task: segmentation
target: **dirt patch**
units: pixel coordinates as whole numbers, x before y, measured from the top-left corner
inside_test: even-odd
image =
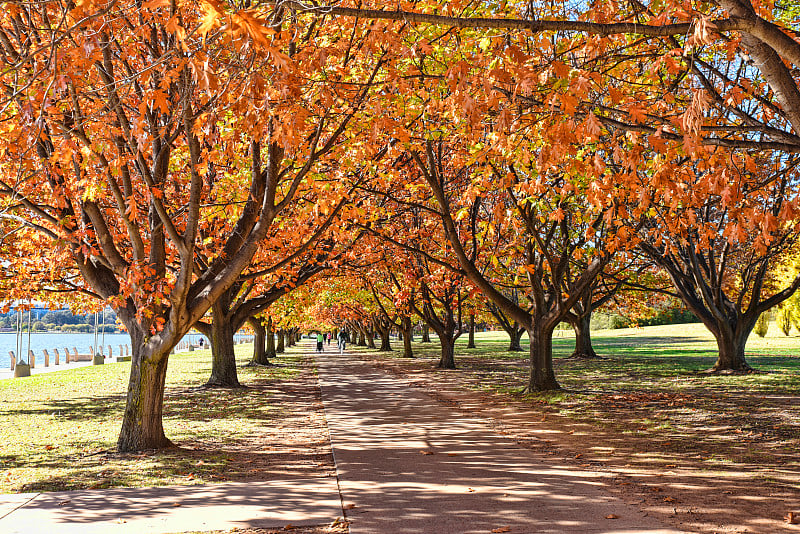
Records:
[[[604,474],[607,490],[668,524],[686,531],[709,533],[748,532],[755,533],[800,532],[800,524],[789,524],[785,518],[790,511],[800,518],[800,475],[795,452],[772,446],[788,430],[783,426],[748,420],[746,416],[733,421],[720,416],[702,424],[680,426],[683,431],[653,432],[639,423],[642,413],[684,409],[690,402],[708,402],[698,391],[674,393],[657,392],[613,395],[598,401],[598,416],[588,423],[578,415],[568,417],[557,414],[553,406],[544,401],[496,391],[475,391],[476,381],[491,379],[486,374],[487,361],[483,359],[473,367],[462,357],[459,370],[444,372],[433,369],[430,360],[401,360],[360,353],[361,357],[373,365],[407,381],[412,386],[420,388],[439,402],[473,416],[485,417],[500,432],[524,447],[553,455],[554,460]],[[726,403],[742,406],[743,400],[717,393],[717,404],[722,412]],[[796,415],[795,406],[790,402],[782,406]],[[780,402],[760,397],[751,402]],[[684,410],[688,419],[697,411]],[[705,439],[710,433],[714,439]]]

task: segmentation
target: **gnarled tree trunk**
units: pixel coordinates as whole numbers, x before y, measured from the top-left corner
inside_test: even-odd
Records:
[[[169,447],[173,444],[165,435],[162,422],[163,404],[165,381],[169,353],[171,349],[163,346],[153,349],[144,342],[144,337],[131,332],[132,344],[132,358],[127,397],[127,401],[117,445],[118,452],[128,452]]]
[[[379,324],[376,328],[381,340],[380,348],[377,350],[384,352],[388,352],[393,351],[390,342],[390,327],[384,324]],[[372,347],[374,349],[374,342]]]
[[[519,327],[518,323],[514,322],[513,328],[507,331],[510,339],[508,351],[523,351],[521,344],[521,338],[525,330]]]
[[[718,349],[718,357],[710,372],[749,372],[753,370],[746,360],[745,353],[745,346],[748,338],[755,324],[758,314],[751,317],[741,315],[735,323],[719,321],[715,324],[705,324],[716,338]]]
[[[423,343],[427,343],[431,342],[430,336],[429,327],[426,323],[422,328],[422,332],[421,341]]]
[[[467,348],[476,348],[475,341],[475,315],[470,313],[469,326],[468,337],[468,341]]]
[[[591,312],[578,316],[571,322],[575,333],[575,348],[571,356],[577,358],[599,358],[594,350],[592,345],[590,324],[591,322]]]

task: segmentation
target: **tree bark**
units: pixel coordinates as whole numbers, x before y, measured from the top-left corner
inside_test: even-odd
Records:
[[[275,349],[275,353],[285,353],[285,330],[280,328],[277,332],[277,345]]]
[[[524,329],[518,327],[518,323],[514,322],[513,328],[511,330],[507,330],[510,340],[508,351],[518,352],[523,350],[521,343],[521,339]]]
[[[276,357],[276,353],[274,333],[272,318],[268,316],[265,329],[266,341],[266,355],[267,359]]]
[[[356,345],[359,346],[367,346],[366,339],[366,337],[363,329],[359,328],[357,332],[357,340]]]
[[[468,336],[468,341],[467,348],[472,348],[472,349],[476,348],[475,341],[475,315],[470,313],[470,318]]]
[[[389,352],[393,350],[390,343],[390,329],[387,327],[380,327],[377,329],[381,340],[379,351],[384,352]],[[374,349],[374,342],[372,347]]]
[[[370,326],[367,330],[366,333],[365,337],[366,343],[368,348],[374,349],[376,348],[375,343],[375,332],[374,328]]]
[[[210,342],[212,350],[212,365],[211,376],[203,387],[213,387],[236,388],[241,387],[237,374],[234,347],[234,329],[230,319],[225,312],[225,306],[218,302],[212,305],[212,318]]]
[[[752,326],[747,328],[740,323],[736,328],[725,327],[712,330],[717,342],[718,348],[718,358],[714,365],[709,371],[712,372],[751,372],[753,369],[746,360],[745,353],[745,347],[747,339],[752,330]]]
[[[413,350],[411,345],[413,338],[413,326],[410,317],[405,316],[401,318],[401,328],[403,344],[403,357],[408,358],[413,358]]]
[[[575,334],[575,348],[571,356],[575,358],[583,358],[588,359],[595,358],[599,358],[592,345],[590,324],[591,322],[591,313],[587,313],[576,317],[572,324]]]
[[[150,352],[142,336],[132,336],[132,359],[126,403],[121,430],[118,439],[117,452],[127,452],[165,448],[173,445],[165,435],[162,422],[163,403],[167,366],[170,349],[163,348],[158,352]],[[140,337],[138,344],[133,337]]]
[[[268,355],[266,346],[267,334],[267,330],[257,318],[251,318],[249,322],[255,333],[252,363],[259,365],[271,365]]]
[[[555,323],[552,326],[540,327],[528,332],[530,340],[529,350],[530,360],[530,372],[528,384],[525,390],[527,393],[560,390],[561,388],[555,377],[552,358],[552,340]]]
[[[422,343],[427,343],[431,342],[430,336],[429,327],[427,324],[423,325],[421,340]]]
[[[454,357],[454,344],[455,340],[451,337],[446,335],[440,335],[441,356],[436,368],[441,369],[456,369]]]

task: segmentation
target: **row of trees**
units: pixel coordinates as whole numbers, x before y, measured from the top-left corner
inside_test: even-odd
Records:
[[[0,223],[5,299],[34,298],[56,303],[83,298],[110,304],[132,337],[133,357],[119,451],[169,446],[160,421],[169,351],[192,326],[210,336],[215,359],[209,385],[236,385],[232,335],[243,323],[266,313],[269,327],[285,331],[296,317],[322,305],[321,290],[301,298],[294,289],[328,272],[343,273],[349,290],[333,294],[337,321],[356,320],[358,299],[367,294],[378,308],[369,324],[385,339],[393,326],[408,334],[411,314],[418,314],[440,336],[443,367],[452,366],[452,344],[470,314],[467,303],[481,300],[514,335],[528,331],[531,391],[559,388],[552,366],[552,331],[564,320],[585,331],[591,312],[621,293],[656,300],[654,290],[680,299],[716,336],[720,350],[715,370],[748,370],[743,345],[759,314],[788,298],[800,284],[800,277],[776,275],[797,244],[800,45],[788,12],[768,3],[728,0],[689,9],[681,2],[619,4],[603,0],[579,6],[466,2],[450,3],[442,14],[424,3],[401,2],[394,12],[344,4],[323,7],[290,0],[246,5],[207,0],[134,3],[90,0],[78,3],[47,1],[9,6],[0,16],[0,129]]]

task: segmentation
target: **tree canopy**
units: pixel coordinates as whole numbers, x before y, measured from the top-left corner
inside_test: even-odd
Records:
[[[415,314],[443,339],[441,367],[452,367],[452,342],[464,329],[464,306],[488,305],[515,336],[520,326],[530,334],[531,391],[559,388],[550,347],[554,328],[562,321],[576,322],[626,286],[644,290],[641,273],[656,268],[675,288],[656,288],[679,298],[717,337],[720,355],[714,370],[747,371],[743,345],[759,314],[789,298],[800,285],[800,275],[786,276],[779,269],[796,252],[800,206],[800,36],[793,6],[736,0],[689,5],[682,1],[557,3],[401,2],[391,11],[364,2],[323,5],[290,0],[238,3],[215,0],[157,0],[130,4],[111,0],[9,4],[0,17],[0,255],[8,274],[0,283],[4,299],[36,298],[56,303],[80,297],[111,305],[133,340],[133,361],[119,450],[168,446],[161,424],[164,376],[171,348],[195,325],[213,334],[216,356],[233,355],[226,341],[238,327],[264,313],[271,324],[292,328],[271,306],[300,323],[358,331],[372,343],[372,332],[409,331]],[[228,358],[208,383],[237,385]],[[312,283],[312,299],[294,290]]]

